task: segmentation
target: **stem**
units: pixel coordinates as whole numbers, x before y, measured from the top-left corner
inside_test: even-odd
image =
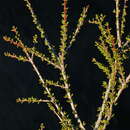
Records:
[[[78,124],[79,124],[79,128],[82,130],[85,130],[84,126],[82,122],[79,117],[78,112],[77,114],[76,108],[73,101],[70,90],[69,91],[69,87],[70,87],[68,83],[68,79],[66,75],[65,68],[63,60],[60,66],[61,66],[61,72],[63,79],[65,87],[65,92],[66,90],[67,97],[70,103],[71,108],[75,119],[76,119]]]
[[[112,116],[112,112],[113,108],[112,110],[113,106],[114,103],[111,103],[109,109],[109,114],[106,120],[108,122],[109,122]],[[104,125],[102,129],[103,130],[105,130],[107,125],[109,124],[105,123],[104,124]]]
[[[119,17],[119,11],[120,13],[119,6],[119,0],[115,0],[116,2],[116,13],[115,11],[116,15],[116,29],[117,37],[118,47],[121,47],[122,46],[121,43],[120,28]]]
[[[125,89],[127,84],[129,83],[130,79],[130,74],[129,74],[126,79],[124,83],[122,83],[122,86],[118,92],[116,97],[114,101],[114,103],[116,103],[124,89]]]
[[[100,125],[103,115],[103,111],[104,113],[106,103],[109,97],[109,95],[111,88],[111,79],[109,79],[108,87],[106,91],[104,99],[102,104],[100,114],[99,112],[98,118],[95,124],[95,126],[93,130],[97,130],[97,129]]]
[[[71,96],[71,91],[70,93],[69,87],[70,87],[68,83],[68,79],[66,74],[64,61],[66,52],[66,48],[68,36],[67,33],[68,31],[67,26],[68,28],[67,17],[67,4],[68,0],[63,0],[63,14],[62,19],[63,17],[62,22],[63,24],[61,30],[61,36],[62,36],[61,40],[61,44],[60,49],[61,47],[61,52],[59,54],[59,63],[60,67],[61,75],[62,76],[65,88],[64,88],[66,92],[68,100],[69,100],[70,104],[74,117],[79,125],[79,127],[81,130],[85,130],[85,129],[79,117],[74,104],[73,100]]]
[[[118,92],[116,97],[114,101],[112,101],[111,105],[110,103],[109,114],[107,118],[106,121],[109,122],[112,116],[112,109],[114,104],[116,104],[116,103],[124,89],[126,88],[126,86],[130,79],[130,74],[129,74],[126,79],[124,83],[122,83],[122,87],[121,88]],[[104,123],[103,129],[101,130],[105,130],[107,125],[107,123]]]
[[[121,24],[121,37],[124,33],[124,32],[126,21],[126,17],[125,19],[127,12],[126,14],[126,10],[127,6],[126,5],[128,0],[124,0],[122,13]]]
[[[76,41],[76,37],[80,31],[80,30],[84,23],[85,18],[86,18],[89,6],[89,5],[85,7],[84,7],[80,17],[76,28],[69,43],[68,48],[67,46],[66,51],[68,51],[69,47],[70,49],[74,41]],[[82,21],[79,20],[82,19]]]

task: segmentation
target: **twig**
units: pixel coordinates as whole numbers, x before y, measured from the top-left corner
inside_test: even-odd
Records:
[[[127,14],[126,11],[127,6],[126,5],[128,0],[124,0],[122,13],[121,24],[121,37],[124,33],[124,31],[126,19],[125,18]]]
[[[105,110],[105,106],[107,101],[109,97],[109,95],[111,88],[111,79],[109,79],[109,81],[107,89],[105,93],[105,96],[102,104],[100,114],[99,112],[98,118],[95,124],[95,126],[93,130],[97,130],[101,122],[104,110]]]
[[[80,17],[76,28],[69,43],[69,45],[66,49],[67,52],[68,50],[72,45],[73,43],[76,39],[76,37],[80,31],[81,28],[83,24],[86,17],[88,11],[89,5],[86,7],[84,7]]]
[[[116,27],[117,37],[118,47],[121,47],[122,46],[121,43],[120,28],[119,17],[120,10],[119,9],[119,0],[115,0],[116,2],[116,13],[115,11],[116,17]]]
[[[28,9],[31,14],[33,21],[33,22],[36,26],[37,30],[41,33],[41,38],[43,39],[44,37],[45,41],[46,44],[45,45],[47,46],[49,50],[51,50],[52,53],[55,57],[57,60],[57,55],[55,50],[51,45],[51,44],[48,40],[47,34],[46,33],[44,29],[41,25],[34,11],[30,2],[28,1],[30,0],[24,0],[26,3],[26,5]]]
[[[25,103],[23,102],[32,103],[39,103],[37,104],[42,103],[47,103],[51,102],[51,100],[47,100],[39,99],[31,97],[27,98],[20,98],[16,99],[16,102],[19,103]]]
[[[114,101],[114,103],[116,103],[120,96],[122,92],[126,87],[127,83],[128,84],[130,80],[130,74],[129,74],[126,79],[124,83],[122,83],[122,87],[120,88]]]
[[[113,108],[112,110],[113,106],[114,103],[111,103],[109,107],[109,115],[107,117],[106,121],[109,122],[112,116],[112,112]],[[107,125],[109,124],[105,123],[104,124],[104,125],[102,129],[103,130],[105,130]]]

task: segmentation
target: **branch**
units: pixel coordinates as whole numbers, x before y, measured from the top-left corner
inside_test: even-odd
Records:
[[[89,5],[86,7],[84,7],[79,19],[78,22],[77,26],[74,32],[73,33],[72,37],[69,43],[69,46],[65,49],[67,50],[71,47],[73,43],[76,39],[76,37],[80,31],[80,30],[84,23],[85,18],[86,18],[89,6]]]
[[[106,121],[109,122],[112,116],[112,112],[113,108],[112,110],[113,106],[113,103],[111,103],[109,107],[109,115],[107,117]],[[105,123],[104,124],[102,130],[105,130],[107,125],[109,124]]]
[[[77,112],[76,107],[72,98],[72,95],[70,91],[70,87],[68,83],[68,80],[65,69],[64,62],[62,61],[61,65],[60,63],[61,67],[61,75],[63,79],[64,84],[66,93],[66,97],[68,98],[68,101],[70,104],[74,117],[77,121],[78,125],[79,123],[79,127],[81,130],[85,130],[84,126],[81,120],[80,119],[80,118]]]
[[[122,87],[120,88],[114,101],[114,103],[116,103],[124,89],[125,89],[127,84],[129,83],[130,79],[130,74],[129,74],[126,79],[125,82],[122,83]]]
[[[120,14],[119,5],[119,0],[115,0],[116,2],[116,13],[115,11],[116,17],[116,29],[117,37],[118,47],[121,47],[122,46],[121,43],[120,28],[119,15]]]
[[[122,13],[121,24],[121,37],[124,33],[124,31],[126,20],[126,18],[125,18],[127,14],[126,11],[127,7],[126,3],[127,5],[128,0],[124,0]]]
[[[19,103],[25,103],[23,102],[32,103],[38,103],[36,104],[42,103],[46,103],[51,102],[51,100],[47,100],[39,99],[33,97],[29,97],[27,98],[20,98],[16,99],[16,102]]]
[[[34,63],[32,58],[31,58],[29,54],[26,50],[25,48],[24,51],[29,61],[34,69],[34,70],[38,76],[45,89],[47,93],[51,99],[51,101],[54,105],[56,108],[58,112],[57,112],[53,110],[53,112],[57,115],[59,116],[57,116],[59,119],[61,121],[62,121],[61,118],[59,118],[60,117],[65,118],[63,117],[67,117],[65,115],[60,108],[60,107],[57,103],[55,99],[54,95],[52,95],[48,87],[47,87],[45,82],[42,76]],[[60,116],[59,114],[60,112]]]
[[[97,130],[99,127],[102,119],[103,113],[105,109],[106,102],[108,101],[109,95],[111,88],[111,79],[109,79],[107,90],[106,90],[104,99],[103,100],[103,101],[100,112],[98,116],[98,118],[95,124],[95,126],[93,130]]]

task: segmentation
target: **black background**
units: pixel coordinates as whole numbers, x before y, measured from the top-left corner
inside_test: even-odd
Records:
[[[42,121],[45,125],[47,130],[59,130],[58,121],[52,112],[49,111],[46,104],[36,105],[38,104],[18,104],[15,102],[16,98],[21,97],[25,97],[32,96],[41,98],[43,93],[40,87],[37,82],[37,77],[33,71],[31,65],[27,63],[22,63],[4,56],[3,52],[7,51],[12,52],[19,52],[9,45],[2,40],[2,36],[7,35],[5,34],[11,35],[10,32],[12,25],[16,25],[19,29],[23,40],[30,44],[32,36],[35,31],[34,27],[31,21],[32,20],[23,0],[1,0],[0,7],[0,130],[37,130]],[[77,38],[77,41],[72,47],[69,51],[67,60],[68,68],[68,72],[70,75],[70,81],[73,87],[72,90],[74,94],[75,101],[78,105],[78,111],[80,116],[82,120],[86,121],[89,130],[93,129],[91,127],[96,119],[96,108],[100,105],[101,101],[101,94],[102,90],[101,84],[104,79],[104,75],[96,66],[91,63],[92,57],[96,57],[102,60],[100,57],[98,52],[94,45],[95,40],[97,40],[99,33],[95,25],[88,24],[88,20],[94,17],[96,13],[103,13],[107,15],[107,19],[112,27],[115,28],[114,23],[115,18],[112,12],[114,5],[114,0],[69,0],[69,35],[73,31],[76,26],[77,21],[83,6],[90,5],[88,16],[85,21],[85,24]],[[31,2],[36,13],[41,23],[44,27],[49,41],[53,43],[57,48],[59,43],[60,19],[60,14],[62,10],[61,6],[62,0],[32,0]],[[130,116],[130,89],[128,88],[122,95],[118,104],[114,110],[115,115],[111,121],[108,130],[130,130],[130,124],[129,126]],[[50,70],[52,69],[45,66],[38,61],[37,62],[38,66],[40,67],[40,71],[45,73],[49,78],[55,79],[56,74]],[[127,17],[127,24],[126,33],[129,29],[129,14]],[[55,93],[59,96],[63,93],[59,91]],[[130,72],[129,71],[129,61],[126,73]]]

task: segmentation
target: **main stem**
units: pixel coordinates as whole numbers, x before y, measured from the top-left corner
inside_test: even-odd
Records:
[[[112,116],[112,112],[113,108],[112,110],[113,107],[117,102],[121,94],[126,87],[126,86],[129,82],[130,78],[130,74],[127,76],[125,81],[121,83],[121,87],[117,93],[117,95],[114,100],[113,102],[112,100],[112,104],[111,102],[109,110],[109,115],[107,117],[106,121],[109,122]],[[107,125],[105,122],[104,125],[102,129],[103,130],[105,130]]]
[[[98,118],[95,124],[95,126],[93,130],[97,130],[99,128],[103,115],[103,111],[104,113],[106,103],[109,97],[109,95],[111,88],[111,80],[110,78],[108,85],[108,87],[106,91],[104,99],[102,104],[100,114],[99,112]]]
[[[69,89],[70,87],[68,83],[68,80],[65,69],[64,61],[62,61],[61,65],[60,63],[61,72],[63,79],[65,87],[65,89],[67,96],[68,99],[73,113],[74,117],[77,121],[78,125],[79,123],[79,127],[81,130],[85,130],[85,128],[81,120],[80,119],[75,107],[71,94],[70,90]]]

